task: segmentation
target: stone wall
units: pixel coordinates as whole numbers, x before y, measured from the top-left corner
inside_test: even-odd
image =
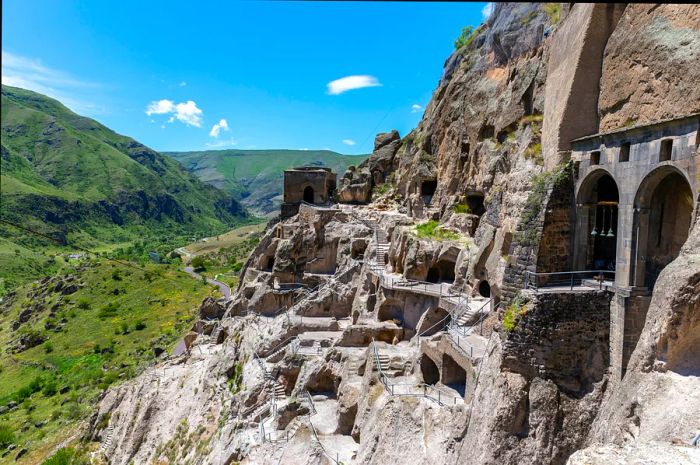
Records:
[[[527,305],[527,311],[518,318],[515,328],[507,334],[503,347],[503,369],[521,374],[528,378],[538,377],[551,380],[563,391],[572,396],[580,396],[591,390],[594,383],[601,381],[607,370],[609,363],[610,304],[611,294],[605,290],[581,293],[560,293],[530,294],[531,301]]]

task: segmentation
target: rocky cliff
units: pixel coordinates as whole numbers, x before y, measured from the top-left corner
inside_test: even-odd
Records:
[[[221,321],[200,321],[184,340],[187,350],[158,368],[107,394],[93,423],[92,436],[101,440],[103,456],[110,463],[323,463],[382,464],[408,460],[444,464],[584,463],[667,453],[691,464],[696,451],[677,445],[688,441],[700,408],[697,383],[700,247],[698,221],[682,253],[659,277],[640,339],[624,378],[617,383],[610,375],[611,293],[601,287],[580,293],[523,291],[525,271],[566,267],[575,172],[558,146],[549,152],[542,137],[543,123],[554,121],[550,129],[564,138],[568,102],[552,121],[545,113],[551,50],[565,50],[562,40],[582,40],[584,52],[602,40],[600,90],[592,105],[605,131],[633,114],[652,119],[694,112],[693,102],[675,110],[668,102],[644,109],[635,87],[627,84],[628,99],[616,82],[633,82],[626,50],[653,38],[648,32],[659,26],[667,47],[682,50],[698,28],[686,28],[679,12],[696,18],[698,7],[602,6],[545,4],[496,4],[492,17],[446,60],[443,75],[419,127],[402,138],[395,132],[377,135],[374,152],[367,161],[344,175],[338,196],[346,204],[330,208],[302,205],[297,216],[271,226],[245,266],[237,292]],[[562,98],[576,100],[578,93],[565,90],[581,77],[575,72],[562,82]],[[633,63],[652,63],[653,50],[639,46]],[[612,18],[603,35],[595,33],[595,15]],[[676,94],[650,83],[659,102]],[[695,51],[675,56],[689,69]],[[587,25],[580,39],[568,35],[579,23]],[[629,444],[640,445],[635,456]]]

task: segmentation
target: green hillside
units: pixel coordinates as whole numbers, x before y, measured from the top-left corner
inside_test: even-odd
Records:
[[[356,156],[344,155],[328,150],[217,150],[215,151],[181,152],[165,153],[180,162],[203,181],[231,193],[237,199],[255,214],[268,215],[278,211],[281,200],[283,184],[283,170],[299,166],[328,166],[341,177],[349,165],[357,165],[365,159],[367,155]]]
[[[129,137],[122,136],[93,120],[73,113],[59,102],[38,93],[2,85],[1,185],[2,201],[0,212],[2,220],[41,232],[54,240],[44,239],[0,222],[0,260],[8,266],[0,267],[0,279],[21,281],[25,278],[41,276],[51,265],[49,258],[42,255],[47,249],[63,243],[78,242],[83,246],[97,248],[112,244],[127,244],[134,239],[148,236],[162,238],[186,237],[217,234],[247,219],[245,210],[232,196],[200,181],[171,158],[163,156]]]

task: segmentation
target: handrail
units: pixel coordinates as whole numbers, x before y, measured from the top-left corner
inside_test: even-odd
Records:
[[[581,285],[584,279],[597,279],[599,289],[603,290],[604,277],[612,275],[614,282],[615,270],[580,270],[578,271],[554,272],[542,273],[527,271],[524,272],[525,282],[525,288],[538,290],[541,287],[556,287],[568,285],[571,291],[576,286]],[[545,278],[545,282],[540,284],[540,278]],[[546,279],[550,277],[554,279]],[[563,279],[556,279],[557,278],[565,278]]]
[[[298,336],[291,336],[279,343],[275,346],[266,351],[264,351],[268,354],[265,356],[259,355],[256,351],[255,356],[257,360],[261,360],[257,357],[261,357],[266,358],[272,355],[278,351],[283,345],[286,345],[296,339],[298,339]]]

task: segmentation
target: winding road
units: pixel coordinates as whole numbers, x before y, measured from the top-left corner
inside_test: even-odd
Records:
[[[220,281],[214,279],[206,278],[207,283],[218,287],[224,298],[226,302],[231,300],[232,293],[230,287],[226,284]],[[185,266],[183,270],[191,276],[196,279],[202,280],[202,275],[195,272],[193,267],[189,266]]]

